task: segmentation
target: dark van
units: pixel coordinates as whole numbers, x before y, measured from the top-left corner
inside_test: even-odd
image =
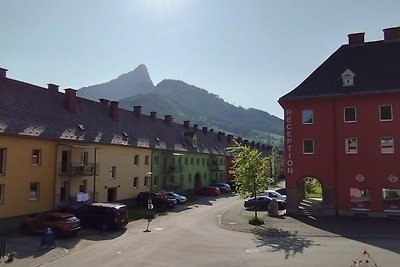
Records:
[[[104,231],[111,229],[115,229],[122,228],[126,226],[128,222],[128,210],[126,205],[119,203],[93,203],[90,205],[85,205],[81,207],[76,211],[75,216],[79,218],[83,226],[92,227],[100,229]]]

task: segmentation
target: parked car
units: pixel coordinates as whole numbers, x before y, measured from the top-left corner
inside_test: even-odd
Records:
[[[21,224],[20,229],[23,234],[38,233],[43,233],[49,228],[53,231],[56,236],[69,235],[74,234],[81,229],[81,223],[79,219],[70,213],[51,212],[38,215],[30,218],[26,220]]]
[[[244,202],[244,207],[249,209],[253,210],[256,208],[259,210],[267,210],[269,203],[273,199],[265,195],[261,195],[256,197],[251,197]],[[286,209],[286,201],[278,199],[276,199],[276,200],[278,204],[278,208],[279,210],[283,210]]]
[[[217,182],[216,187],[218,187],[220,191],[220,193],[224,194],[225,193],[231,193],[231,188],[229,184],[225,183],[218,183]]]
[[[76,211],[75,215],[80,219],[83,226],[98,228],[104,231],[111,229],[117,229],[122,228],[126,226],[128,222],[128,209],[126,205],[119,203],[93,203],[90,205],[85,205],[81,207]]]
[[[261,195],[265,195],[273,199],[282,200],[286,200],[286,196],[285,195],[281,195],[279,192],[272,190],[267,190],[263,192],[262,191]]]
[[[155,209],[156,208],[173,208],[177,204],[177,200],[175,199],[170,198],[161,196],[159,193],[140,192],[136,198],[136,200],[137,204],[143,206],[147,207],[149,199],[151,198],[152,203]]]
[[[204,187],[200,189],[197,193],[198,195],[213,196],[218,196],[220,195],[220,191],[218,187],[210,186],[206,187]]]
[[[187,197],[183,195],[181,195],[171,191],[172,192],[167,192],[166,194],[168,198],[176,199],[178,204],[185,204],[187,201]]]
[[[286,197],[286,188],[278,188],[280,189],[276,189],[275,191],[281,194],[281,195]]]

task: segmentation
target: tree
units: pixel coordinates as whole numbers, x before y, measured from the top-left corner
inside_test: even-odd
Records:
[[[256,198],[259,192],[268,189],[268,182],[266,178],[269,173],[269,157],[262,157],[261,153],[255,149],[252,149],[247,146],[240,145],[239,143],[235,142],[234,146],[227,148],[227,150],[233,154],[233,167],[229,170],[230,174],[234,175],[235,179],[235,187],[237,191],[242,198],[247,197],[251,194]],[[255,207],[255,219],[258,220],[257,209]]]
[[[270,165],[271,171],[271,178],[273,178],[275,185],[277,182],[277,180],[280,174],[280,166],[281,160],[279,150],[275,145],[272,149],[271,155],[270,158],[271,163],[270,161],[271,167]]]

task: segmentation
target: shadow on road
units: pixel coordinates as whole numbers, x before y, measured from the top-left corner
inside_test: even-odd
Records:
[[[320,246],[313,241],[306,238],[281,229],[271,228],[258,228],[251,231],[254,234],[257,247],[265,247],[267,252],[285,252],[285,259],[296,256],[299,253],[303,253],[305,249],[309,248],[312,246]]]

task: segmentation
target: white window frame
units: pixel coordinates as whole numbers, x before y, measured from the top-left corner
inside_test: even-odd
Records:
[[[380,105],[379,108],[379,117],[380,121],[393,121],[393,106],[390,104],[386,104],[384,105]],[[380,110],[384,107],[390,107],[390,119],[382,119],[382,110]]]
[[[358,140],[359,139],[351,137],[353,138],[345,138],[345,153],[348,154],[357,154],[358,152]]]
[[[313,109],[303,109],[302,112],[302,124],[307,124],[305,125],[313,124],[314,120]],[[308,115],[311,114],[311,121],[309,122],[306,121],[304,117],[306,115]],[[308,114],[305,112],[309,112]]]
[[[381,137],[380,141],[381,153],[384,154],[393,154],[394,152],[394,138],[390,136],[385,136],[387,137]],[[387,140],[385,141],[390,143],[383,143],[385,142],[384,138],[385,139]]]
[[[314,139],[303,139],[303,154],[310,155],[315,154],[315,144]],[[305,142],[307,141],[311,141],[312,143],[312,152],[306,152],[305,149]]]
[[[350,123],[357,122],[357,112],[356,107],[344,107],[344,113],[343,111],[344,117],[344,122],[346,123]],[[349,110],[352,109],[354,110],[354,120],[347,120],[346,117],[346,110]]]
[[[32,156],[31,160],[32,166],[39,166],[41,165],[41,161],[42,153],[41,149],[33,149],[32,152]],[[37,152],[39,153],[36,153]]]

